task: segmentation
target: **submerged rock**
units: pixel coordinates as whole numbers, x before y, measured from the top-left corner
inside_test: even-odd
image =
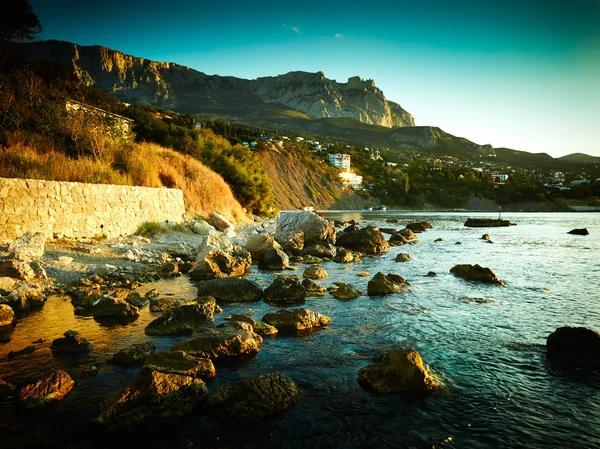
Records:
[[[65,337],[56,339],[52,342],[51,349],[54,354],[74,354],[88,352],[93,349],[93,345],[89,341],[82,337],[80,337],[76,331],[69,330],[63,334]]]
[[[184,375],[167,373],[151,370],[142,370],[138,378],[117,394],[102,403],[100,413],[95,422],[104,425],[110,431],[122,429],[128,429],[151,420],[180,417],[189,414],[208,398],[209,393],[204,381],[198,378]]]
[[[579,235],[589,235],[589,232],[587,228],[582,228],[578,229],[574,229],[568,232],[568,234]]]
[[[108,363],[124,366],[128,366],[143,365],[146,358],[155,351],[156,348],[153,343],[149,342],[134,344],[124,349],[120,350],[107,360]]]
[[[253,327],[254,332],[261,336],[269,336],[278,334],[278,329],[266,323],[261,321],[257,321],[249,315],[243,314],[234,314],[229,317],[225,318],[231,321],[240,321],[245,322],[249,324]]]
[[[219,387],[209,399],[209,405],[215,409],[216,414],[222,417],[243,420],[254,420],[264,418],[287,409],[297,402],[300,394],[298,387],[292,380],[278,373],[273,373],[239,381]]]
[[[283,213],[278,220],[276,231],[279,233],[296,233],[303,232],[304,236],[304,245],[309,246],[316,243],[325,242],[329,239],[335,240],[336,236],[336,230],[332,223],[328,220],[321,217],[313,212],[297,211]]]
[[[547,353],[548,357],[554,360],[576,366],[598,368],[600,367],[600,333],[588,328],[580,327],[561,327],[548,336],[547,341]]]
[[[409,284],[405,279],[398,275],[390,274],[385,275],[381,272],[379,272],[368,282],[367,291],[368,296],[378,296],[385,295],[397,292],[405,292],[404,287]]]
[[[406,253],[400,253],[396,255],[395,260],[397,262],[407,262],[411,260],[412,259],[410,254]]]
[[[364,367],[359,370],[358,382],[364,388],[380,393],[394,393],[398,392],[421,393],[438,393],[442,391],[442,387],[439,380],[436,375],[429,370],[423,363],[419,353],[412,349],[408,349],[398,348],[387,353],[383,361]]]
[[[205,303],[196,303],[186,304],[166,311],[162,316],[157,318],[147,325],[144,332],[148,335],[180,335],[191,334],[198,326],[211,323],[212,324],[215,310],[215,302],[207,302]]]
[[[212,296],[220,301],[229,302],[247,302],[256,301],[262,298],[263,294],[262,288],[255,282],[247,279],[235,277],[228,277],[230,278],[215,279],[200,282],[198,286],[198,294]]]
[[[274,313],[269,313],[264,316],[262,321],[275,327],[280,331],[300,331],[311,330],[315,328],[325,326],[331,321],[330,317],[321,314],[305,308],[300,308],[296,309],[281,309]]]
[[[0,327],[9,325],[13,324],[16,320],[14,312],[12,308],[8,305],[4,304],[0,304]]]
[[[334,297],[339,300],[349,300],[357,298],[363,294],[358,288],[352,285],[347,284],[343,284],[338,286],[338,287],[333,293]]]
[[[143,369],[171,374],[176,374],[201,378],[212,378],[216,376],[215,368],[210,358],[203,358],[193,357],[182,351],[161,351],[149,354],[144,363]]]
[[[176,344],[172,347],[171,351],[176,351],[180,350],[194,356],[215,359],[219,358],[240,357],[253,355],[259,352],[259,346],[263,339],[254,332],[251,324],[240,322],[234,322],[232,323],[225,323],[213,328],[200,329],[189,339]]]
[[[33,383],[26,385],[19,391],[18,398],[20,405],[28,409],[35,409],[50,405],[63,399],[74,387],[75,383],[68,373],[61,370],[59,370]]]
[[[515,226],[515,223],[511,223],[509,220],[495,219],[488,219],[482,218],[484,219],[468,218],[464,224],[464,226],[469,227],[498,227]]]
[[[486,233],[482,235],[481,239],[488,241],[490,240],[490,238],[489,234]]]
[[[266,288],[264,292],[264,298],[265,302],[276,305],[286,305],[303,303],[306,294],[304,288],[300,279],[296,277],[286,276],[278,276],[271,285]]]
[[[469,280],[477,281],[496,285],[505,286],[504,281],[498,279],[491,269],[478,265],[460,264],[453,267],[450,272],[459,277]]]
[[[359,251],[368,254],[378,254],[386,251],[388,247],[388,242],[378,228],[370,227],[371,226],[351,232],[341,234],[338,239],[337,244],[345,248],[355,251]]]

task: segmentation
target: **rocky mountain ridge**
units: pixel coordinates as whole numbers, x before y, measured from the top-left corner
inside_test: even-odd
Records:
[[[282,75],[251,80],[215,75],[208,75],[179,64],[143,59],[101,46],[82,46],[68,42],[51,40],[24,44],[20,47],[22,55],[33,59],[54,61],[75,72],[85,84],[99,88],[127,102],[142,102],[186,113],[212,113],[241,117],[259,114],[261,110],[270,110],[274,106],[283,106],[309,115],[315,118],[353,118],[361,122],[391,128],[414,126],[414,118],[399,105],[386,99],[383,93],[372,80],[363,81],[358,77],[352,77],[345,84],[326,78],[324,73],[292,72]]]

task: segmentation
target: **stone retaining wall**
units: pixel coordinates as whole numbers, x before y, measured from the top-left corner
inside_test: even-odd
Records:
[[[62,182],[21,179],[0,178],[0,244],[5,244],[19,237],[27,231],[42,231],[49,239],[66,237],[70,238],[103,236],[114,237],[124,234],[132,234],[141,223],[148,221],[161,222],[165,221],[180,222],[185,212],[182,190],[177,189],[155,188],[69,182]]]

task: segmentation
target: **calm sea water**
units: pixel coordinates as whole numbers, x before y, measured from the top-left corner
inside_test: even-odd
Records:
[[[292,378],[302,389],[301,401],[281,416],[249,425],[219,420],[201,414],[136,434],[135,442],[149,447],[224,448],[224,447],[279,448],[600,448],[600,371],[566,370],[545,360],[545,339],[554,329],[564,325],[583,326],[600,329],[600,214],[532,213],[502,214],[518,224],[515,228],[467,228],[462,225],[470,213],[331,212],[326,214],[331,219],[357,219],[362,223],[398,228],[415,221],[430,221],[436,228],[419,235],[421,244],[392,248],[382,257],[365,258],[361,264],[342,265],[329,262],[322,265],[330,273],[327,279],[319,281],[325,287],[338,280],[357,285],[364,292],[369,278],[356,277],[356,272],[369,271],[372,277],[378,271],[403,275],[411,284],[407,292],[384,297],[361,297],[349,302],[339,302],[330,296],[307,298],[306,306],[333,318],[329,328],[306,336],[265,338],[258,356],[240,363],[217,364],[217,379],[208,383],[211,391],[221,384],[277,370]],[[101,326],[91,318],[74,316],[69,299],[51,297],[42,310],[20,320],[9,344],[0,344],[0,376],[17,384],[37,378],[53,368],[65,368],[75,378],[82,365],[103,361],[112,353],[133,343],[151,340],[160,350],[169,348],[183,338],[148,337],[142,331],[155,316],[145,309],[137,321],[125,326]],[[137,368],[125,369],[102,364],[99,375],[82,380],[49,417],[21,415],[9,400],[0,403],[0,440],[3,448],[23,447],[27,444],[46,447],[104,447],[126,441],[95,433],[86,423],[97,414],[99,404],[137,376]],[[358,370],[394,346],[410,346],[419,350],[425,362],[442,375],[454,391],[446,396],[406,397],[401,395],[380,396],[362,390],[356,382]],[[48,346],[67,329],[76,329],[97,346],[89,356],[54,358]],[[507,283],[507,288],[475,284],[453,277],[449,271],[456,263],[477,263],[490,268]],[[160,281],[143,288],[159,288],[164,294],[195,297],[195,288],[185,277],[173,281]],[[263,303],[225,306],[217,321],[234,312],[253,314],[257,319],[274,309]],[[32,354],[8,361],[6,355],[10,350],[18,350],[41,338],[47,340]],[[261,273],[254,267],[249,277],[265,287],[271,283],[272,273]],[[592,234],[587,237],[568,235],[571,228],[587,227]],[[394,263],[396,253],[407,252],[413,257],[409,263]],[[387,217],[400,217],[402,226],[384,223]],[[483,233],[489,233],[494,245],[479,239]],[[490,301],[482,304],[466,300],[466,298],[481,298]],[[434,270],[439,275],[433,278],[424,276]],[[301,264],[297,273],[301,275],[306,266]]]

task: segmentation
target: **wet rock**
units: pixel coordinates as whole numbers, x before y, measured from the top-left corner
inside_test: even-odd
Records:
[[[36,409],[50,405],[63,399],[71,390],[76,384],[66,371],[59,370],[33,383],[25,386],[19,391],[18,398],[19,404],[25,408],[30,409]]]
[[[11,291],[7,299],[7,304],[17,311],[22,311],[42,306],[46,300],[46,296],[39,287],[24,284]]]
[[[557,329],[547,337],[547,352],[548,358],[577,367],[600,368],[600,333],[588,328],[580,327],[562,327]]]
[[[390,274],[385,275],[379,271],[368,283],[367,292],[369,296],[378,296],[385,295],[397,292],[405,292],[404,287],[408,284],[405,279],[398,275]]]
[[[462,245],[462,242],[458,241],[454,244],[458,245]]]
[[[312,295],[326,292],[327,290],[326,288],[321,286],[313,280],[311,279],[304,279],[302,282],[305,291],[308,296],[320,296],[318,295]]]
[[[278,276],[273,282],[273,283],[264,290],[264,301],[271,304],[278,305],[285,305],[303,303],[305,296],[305,291],[300,279],[296,277],[286,276]]]
[[[331,244],[320,243],[316,244],[304,248],[299,255],[303,256],[310,256],[322,258],[326,258],[330,259],[335,257],[337,251],[335,246]]]
[[[303,262],[307,264],[320,264],[324,262],[324,260],[320,258],[312,256],[306,256],[304,257],[300,257],[298,261],[299,262]]]
[[[464,224],[464,226],[469,227],[498,227],[515,226],[515,223],[511,223],[509,220],[495,219],[485,219],[468,218]]]
[[[215,228],[220,231],[224,231],[230,228],[234,228],[233,224],[227,219],[223,216],[215,212],[211,212],[209,216],[208,222]]]
[[[434,242],[440,242],[444,241],[444,239],[440,237],[440,238],[435,239]]]
[[[339,300],[351,300],[363,295],[362,292],[356,287],[352,285],[347,284],[343,284],[338,286],[338,287],[333,293],[334,297]]]
[[[0,261],[0,276],[23,280],[31,280],[35,278],[36,274],[28,262],[23,261],[16,259],[6,259]]]
[[[201,358],[193,357],[182,351],[162,351],[152,353],[146,359],[142,369],[156,371],[169,374],[176,374],[206,379],[216,377],[216,371],[211,359],[207,358]]]
[[[430,277],[434,277],[437,276],[437,273],[433,272],[434,271],[429,271],[426,276]]]
[[[284,213],[278,220],[276,231],[279,233],[293,233],[304,232],[304,245],[309,246],[316,243],[325,242],[329,239],[335,240],[336,236],[336,230],[332,223],[328,220],[321,217],[313,212],[298,211]]]
[[[281,332],[300,331],[305,331],[320,327],[325,326],[331,321],[330,317],[321,314],[305,308],[300,308],[296,309],[281,309],[274,313],[269,313],[264,316],[262,321],[275,327]]]
[[[354,256],[353,252],[349,250],[342,247],[336,247],[336,253],[332,260],[337,263],[350,263],[354,262]]]
[[[360,272],[355,275],[358,277],[366,277],[370,276],[370,273],[368,272]]]
[[[27,347],[20,350],[15,351],[11,351],[7,354],[8,359],[12,359],[15,357],[23,355],[27,355],[33,353],[37,348],[34,346],[27,346]]]
[[[359,251],[368,254],[375,254],[385,252],[388,247],[388,242],[378,228],[368,227],[347,233],[342,233],[337,240],[338,245],[354,251]]]
[[[481,238],[482,239],[488,241],[490,240],[490,238],[489,234],[485,233],[487,234],[483,234]]]
[[[304,234],[301,230],[300,232],[279,232],[274,235],[276,242],[280,244],[283,249],[287,254],[296,255],[300,254],[304,247]]]
[[[250,324],[242,322],[232,322],[223,324],[213,328],[204,328],[196,331],[190,339],[181,342],[174,345],[171,350],[176,351],[181,350],[193,356],[215,359],[222,358],[242,357],[253,355],[259,352],[259,346],[263,339],[254,332]]]
[[[459,277],[469,280],[503,286],[505,285],[504,281],[498,279],[491,269],[478,265],[460,264],[453,267],[450,272]]]
[[[270,416],[287,409],[297,402],[300,394],[298,387],[292,380],[278,373],[266,374],[220,386],[209,399],[209,405],[214,408],[217,415],[226,418],[241,420],[256,420]]]
[[[407,239],[399,232],[395,234],[394,234],[389,238],[388,242],[390,246],[400,246],[409,243]]]
[[[45,247],[45,235],[40,232],[33,233],[31,232],[27,232],[22,236],[15,240],[8,246],[9,256],[11,258],[27,261],[31,259],[36,259],[40,258],[44,255]]]
[[[82,378],[92,377],[97,375],[99,371],[99,369],[97,365],[90,365],[82,367],[79,373],[79,377]]]
[[[348,221],[334,220],[334,225],[336,228],[339,227],[344,227],[348,225]]]
[[[413,232],[411,229],[406,228],[398,232],[399,235],[403,237],[407,240],[407,243],[410,243],[412,241],[418,241],[418,237]]]
[[[162,275],[166,277],[172,276],[179,272],[178,268],[177,264],[176,264],[172,262],[165,262],[160,266],[159,270],[161,274]]]
[[[243,314],[234,314],[229,317],[225,318],[231,321],[240,321],[245,322],[249,324],[253,327],[254,332],[261,336],[267,336],[276,335],[278,332],[277,328],[261,321],[257,321],[249,315]]]
[[[63,334],[65,337],[56,339],[52,342],[51,349],[54,354],[74,354],[88,352],[93,349],[93,345],[89,341],[82,337],[80,337],[76,331],[69,330]]]
[[[181,299],[171,298],[150,298],[150,305],[149,310],[152,312],[165,312],[172,309],[176,308],[186,303],[186,301]]]
[[[380,227],[380,232],[391,235],[397,233],[397,230],[393,228],[384,228]]]
[[[587,228],[582,228],[578,229],[574,229],[568,232],[568,234],[579,235],[589,235],[589,232]]]
[[[91,312],[94,318],[114,318],[133,319],[139,317],[139,309],[123,300],[104,295],[100,298],[91,309]]]
[[[397,262],[407,262],[411,260],[412,259],[409,253],[400,253],[396,255],[395,260]]]
[[[198,378],[185,375],[166,373],[150,370],[142,370],[138,378],[117,394],[102,403],[100,413],[95,422],[106,426],[107,430],[112,431],[131,428],[146,422],[157,419],[174,418],[188,415],[207,399],[209,393],[204,381]]]
[[[342,232],[346,233],[353,232],[358,230],[361,228],[357,225],[355,224],[351,224],[342,230],[344,231]]]
[[[248,237],[246,245],[246,250],[249,251],[252,257],[252,261],[256,262],[260,268],[264,269],[277,270],[285,268],[289,266],[289,258],[279,243],[276,242],[273,236],[264,234],[255,234]]]
[[[0,327],[7,326],[13,324],[16,320],[15,315],[13,310],[9,305],[5,304],[0,304]]]
[[[149,323],[145,330],[146,335],[182,335],[191,334],[198,326],[212,323],[214,315],[214,303],[194,303],[192,304],[187,304],[168,310],[160,317]]]
[[[256,301],[262,298],[263,294],[262,288],[255,282],[247,279],[234,277],[229,278],[215,279],[200,282],[198,286],[198,296],[209,295],[220,301],[229,302],[249,302]]]
[[[123,366],[128,366],[143,365],[146,358],[155,351],[156,347],[150,342],[146,342],[144,343],[134,344],[124,349],[120,350],[107,360],[107,363]]]
[[[136,292],[130,292],[126,295],[125,300],[126,302],[136,307],[141,308],[142,308],[149,304],[149,299]]]
[[[392,218],[394,217],[386,219],[386,223],[390,223],[395,224],[399,223],[401,221],[397,218]]]
[[[317,265],[313,265],[305,270],[303,274],[303,277],[308,279],[315,280],[324,279],[328,277],[326,270],[321,267]]]
[[[234,276],[243,276],[249,268],[252,260],[250,253],[244,250],[239,250],[228,252],[217,249],[206,248],[198,253],[196,260],[188,274],[192,278],[204,280]]]
[[[419,393],[425,394],[441,392],[442,388],[437,376],[428,369],[423,363],[419,353],[415,350],[399,348],[391,351],[387,353],[383,361],[375,364],[369,365],[360,369],[359,374],[358,381],[361,386],[366,389],[372,390],[378,393],[394,393],[398,392]]]
[[[425,232],[427,228],[428,229],[424,223],[411,223],[407,225],[406,224],[406,229],[410,230],[414,233],[420,233]]]
[[[7,382],[0,378],[0,400],[12,395],[13,394],[15,390],[15,386]]]

